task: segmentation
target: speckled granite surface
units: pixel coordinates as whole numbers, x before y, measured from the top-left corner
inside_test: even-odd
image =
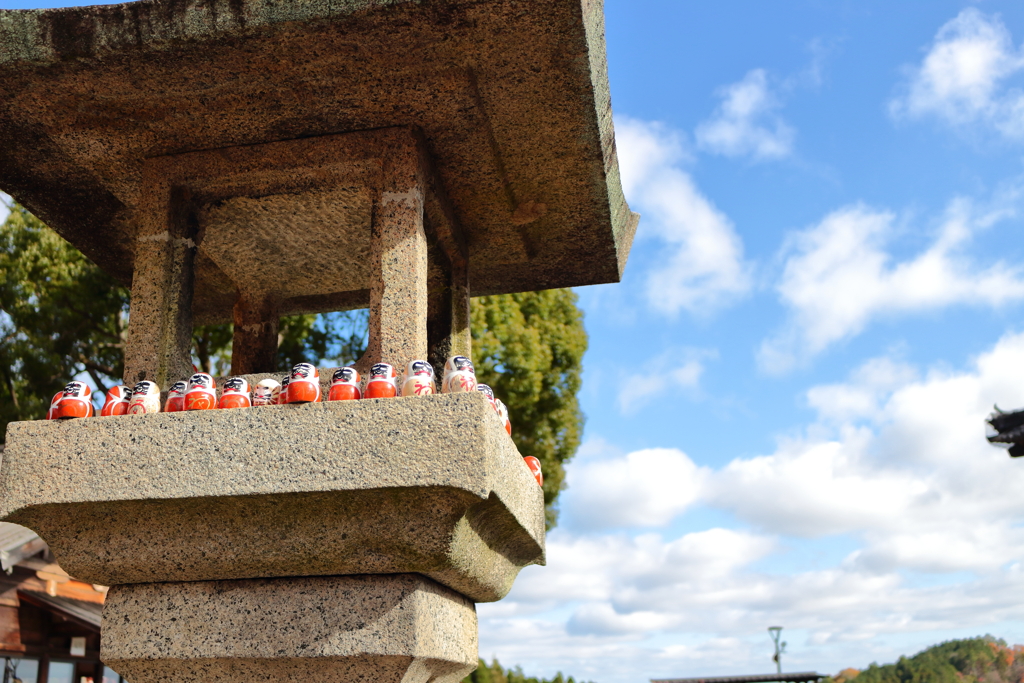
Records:
[[[77,578],[105,585],[152,582],[367,573],[421,572],[477,601],[496,601],[507,593],[522,566],[544,562],[544,517],[542,493],[484,396],[476,393],[301,405],[10,424],[0,474],[0,518],[32,528],[49,543],[62,567]]]
[[[384,683],[457,683],[477,666],[477,626],[474,606],[468,599],[419,575],[402,574],[132,585],[111,587],[104,607],[101,657],[105,663],[134,683],[175,680],[180,683],[266,680],[322,683],[345,681]]]

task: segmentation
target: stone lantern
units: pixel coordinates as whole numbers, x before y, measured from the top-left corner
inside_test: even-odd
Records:
[[[190,343],[193,324],[234,321],[232,372],[253,384],[273,368],[279,316],[369,307],[370,345],[357,367],[427,358],[439,369],[449,354],[470,355],[469,297],[619,281],[638,221],[621,195],[606,72],[602,4],[589,0],[146,0],[123,5],[0,13],[0,190],[6,191],[132,291],[124,384],[150,380],[165,388],[191,374]],[[130,681],[239,681],[270,677],[288,681],[459,681],[477,665],[475,602],[500,600],[523,566],[545,563],[543,494],[484,395],[474,393],[10,424],[0,474],[0,518],[29,527],[47,541],[63,569],[85,581],[111,586],[103,614],[102,659]],[[332,373],[321,372],[324,395]]]

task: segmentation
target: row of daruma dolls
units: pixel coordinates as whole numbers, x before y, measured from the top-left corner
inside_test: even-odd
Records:
[[[262,379],[251,391],[247,380],[242,377],[227,378],[218,399],[216,381],[209,373],[195,373],[188,380],[175,382],[168,391],[168,397],[161,411],[161,389],[155,382],[141,380],[132,388],[117,385],[108,392],[100,416],[111,416],[194,410],[245,408],[256,406],[309,403],[322,401],[319,372],[313,364],[299,363],[279,382],[273,379]],[[373,365],[364,385],[356,368],[344,367],[334,371],[326,400],[333,401],[430,395],[435,393],[435,372],[428,361],[415,360],[408,363],[404,376],[399,376],[394,366],[383,362]],[[507,408],[488,385],[477,383],[473,363],[465,356],[454,356],[446,362],[441,393],[480,392],[486,396],[511,436],[511,428]],[[62,419],[92,417],[91,388],[83,382],[72,381],[53,397],[46,419]],[[527,455],[524,459],[539,484],[544,483],[539,460]]]

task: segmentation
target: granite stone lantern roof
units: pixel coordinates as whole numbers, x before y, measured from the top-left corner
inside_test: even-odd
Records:
[[[605,61],[602,2],[573,0],[142,0],[118,5],[50,10],[0,11],[0,186],[122,283],[131,285],[135,265],[137,214],[144,202],[146,165],[176,159],[188,167],[190,152],[222,157],[246,147],[397,127],[411,128],[419,138],[436,186],[427,202],[427,227],[435,240],[449,236],[467,256],[471,296],[619,281],[637,224],[621,193]],[[263,168],[258,182],[243,178],[233,192],[203,193],[203,182],[191,187],[196,239],[193,310],[196,322],[229,321],[238,296],[256,279],[269,283],[280,314],[337,310],[368,305],[373,156],[326,155],[312,161],[298,182],[280,183],[281,168]]]

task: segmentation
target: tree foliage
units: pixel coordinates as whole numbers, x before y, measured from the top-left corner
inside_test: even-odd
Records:
[[[50,398],[69,380],[86,372],[102,392],[121,380],[130,293],[22,207],[14,204],[0,232],[0,431],[12,420],[37,419],[45,414]],[[569,289],[476,298],[472,304],[473,356],[479,380],[490,385],[508,406],[514,439],[523,456],[533,455],[541,461],[545,478],[544,490],[549,526],[556,520],[555,502],[564,485],[564,464],[576,453],[584,423],[577,399],[587,337],[575,294]],[[333,365],[354,362],[367,345],[368,312],[363,310],[322,315],[303,315],[281,318],[277,366],[282,372],[299,362]],[[193,360],[201,370],[220,376],[229,373],[232,325],[197,325],[193,337]]]
[[[560,671],[551,679],[544,679],[533,677],[527,677],[519,666],[514,669],[503,669],[499,662],[495,658],[490,665],[481,659],[476,670],[464,679],[462,683],[576,683],[572,676],[564,677]]]
[[[10,206],[10,214],[0,228],[0,383],[0,427],[6,433],[6,423],[15,420],[34,419],[46,414],[51,397],[71,378],[84,372],[104,391],[123,370],[123,340],[127,319],[128,292],[95,266],[73,247],[24,209],[16,204]]]
[[[564,464],[576,453],[585,422],[576,397],[581,384],[582,361],[588,342],[576,294],[568,289],[551,290],[484,297],[473,300],[472,309],[473,358],[479,380],[491,386],[508,407],[514,440],[523,456],[534,456],[540,460],[544,476],[544,490],[549,526],[555,523],[558,514],[554,504],[564,485]]]
[[[854,680],[858,683],[981,683],[1017,683],[1024,679],[1024,646],[1007,646],[1005,641],[987,635],[974,638],[947,641],[931,647],[911,657],[901,657],[895,664],[879,665],[874,663],[862,671],[846,669],[835,677],[826,679],[826,683],[847,683]]]

